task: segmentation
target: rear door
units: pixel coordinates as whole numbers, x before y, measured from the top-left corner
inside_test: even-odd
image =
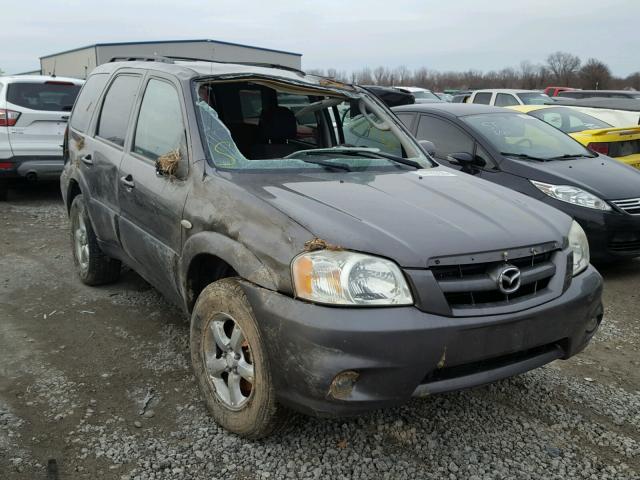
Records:
[[[76,134],[71,136],[70,142],[79,142],[78,148],[81,148],[75,161],[79,167],[84,183],[90,217],[99,239],[108,252],[112,252],[111,248],[117,249],[119,242],[117,232],[117,217],[119,210],[117,193],[119,185],[118,179],[119,169],[123,156],[125,141],[133,109],[138,97],[142,76],[142,72],[127,69],[119,72],[112,78],[101,101],[101,105],[91,134],[85,136],[79,141]],[[76,111],[71,126],[76,124]]]
[[[182,244],[182,215],[189,188],[188,175],[189,166],[184,99],[180,86],[169,78],[156,74],[148,79],[132,131],[131,138],[120,169],[118,191],[120,210],[119,223],[120,239],[123,250],[136,267],[138,272],[167,296],[176,300],[180,300],[175,274],[177,262]],[[158,170],[157,165],[171,166],[174,170],[170,173]]]
[[[63,80],[45,79],[39,80],[30,79],[14,81],[7,86],[6,99],[6,108],[20,113],[15,125],[8,129],[9,140],[14,156],[20,156],[54,158],[61,158],[63,137],[67,122],[75,100],[81,86],[81,82]]]

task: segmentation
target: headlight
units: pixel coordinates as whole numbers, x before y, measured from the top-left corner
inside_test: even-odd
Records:
[[[573,274],[574,276],[586,269],[589,264],[590,260],[589,244],[585,233],[581,226],[575,221],[573,221],[568,236],[569,245],[573,253]]]
[[[413,299],[405,279],[398,266],[391,261],[381,258],[347,251],[319,250],[298,255],[292,262],[292,273],[296,296],[314,302],[328,304],[365,306],[388,305],[413,305]]]
[[[596,196],[577,187],[566,185],[556,185],[530,180],[532,184],[544,193],[551,197],[561,201],[588,208],[607,211],[611,211],[611,207],[603,200]]]

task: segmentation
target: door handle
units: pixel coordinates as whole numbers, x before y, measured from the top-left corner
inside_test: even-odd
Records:
[[[129,189],[135,188],[135,184],[133,180],[133,178],[130,174],[120,178],[120,182],[126,187]]]
[[[91,154],[88,154],[81,157],[81,161],[87,165],[93,165],[93,162]]]

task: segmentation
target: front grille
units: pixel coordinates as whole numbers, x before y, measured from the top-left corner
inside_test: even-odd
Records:
[[[524,300],[535,296],[547,288],[556,271],[556,267],[552,259],[554,252],[550,251],[543,253],[530,255],[512,259],[479,263],[438,266],[430,267],[451,309],[458,309],[478,307],[497,307]],[[506,264],[516,266],[521,270],[521,285],[518,290],[510,294],[502,293],[491,274]]]
[[[614,200],[611,202],[627,213],[634,215],[640,215],[640,198],[634,198],[632,199],[618,200]]]

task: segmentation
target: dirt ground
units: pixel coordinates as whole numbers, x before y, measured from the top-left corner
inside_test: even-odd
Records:
[[[207,416],[191,374],[188,357],[188,329],[184,317],[136,274],[126,270],[118,283],[97,289],[82,285],[74,273],[66,215],[56,185],[38,185],[11,192],[9,202],[0,203],[0,479],[47,479],[48,460],[55,459],[60,479],[239,478],[292,478],[431,478],[640,478],[640,260],[600,268],[605,280],[605,320],[589,349],[576,357],[494,385],[413,402],[400,408],[355,419],[327,421],[299,416],[281,437],[251,444],[221,430]],[[373,467],[366,476],[357,463]]]

